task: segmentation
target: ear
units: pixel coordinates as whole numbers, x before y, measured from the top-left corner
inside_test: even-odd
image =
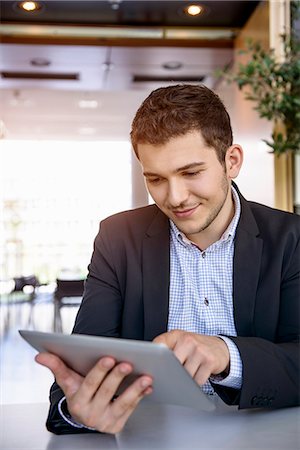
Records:
[[[243,161],[243,150],[241,146],[237,144],[234,144],[228,148],[226,153],[225,158],[226,171],[228,178],[233,179],[237,177],[240,171]]]

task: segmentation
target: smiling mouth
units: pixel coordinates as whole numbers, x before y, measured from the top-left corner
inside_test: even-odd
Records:
[[[178,218],[186,218],[191,216],[198,207],[200,205],[195,206],[195,207],[183,210],[173,210],[173,214]]]

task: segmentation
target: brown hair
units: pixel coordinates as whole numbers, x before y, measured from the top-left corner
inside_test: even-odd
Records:
[[[163,145],[172,138],[183,135],[191,131],[198,130],[200,131],[207,145],[214,148],[217,154],[219,161],[224,164],[226,151],[232,144],[232,132],[229,115],[219,97],[211,90],[203,85],[194,85],[182,84],[156,89],[147,97],[137,111],[132,123],[131,138],[132,146],[138,158],[138,143],[145,143],[155,145]]]

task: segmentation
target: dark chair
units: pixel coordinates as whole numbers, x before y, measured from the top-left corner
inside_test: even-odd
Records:
[[[20,276],[12,278],[12,287],[7,297],[6,314],[6,319],[4,325],[4,331],[8,331],[11,325],[12,319],[16,320],[21,323],[22,323],[27,315],[28,309],[27,305],[29,305],[29,313],[26,326],[27,327],[33,324],[33,318],[34,306],[36,302],[37,295],[38,289],[37,289],[40,285],[38,278],[34,275],[27,276]]]
[[[84,279],[56,279],[56,288],[54,294],[54,315],[53,330],[56,332],[62,332],[63,330],[61,312],[62,307],[78,307],[80,304],[82,299],[84,288]]]
[[[39,281],[37,277],[34,275],[31,275],[27,276],[13,277],[14,283],[14,287],[11,292],[10,294],[11,296],[11,300],[15,300],[18,299],[22,301],[28,301],[28,300],[32,301],[35,299],[36,295],[36,290],[39,285]],[[24,288],[28,286],[32,286],[32,290],[28,293],[25,292]],[[16,295],[14,294],[18,294],[18,296]]]

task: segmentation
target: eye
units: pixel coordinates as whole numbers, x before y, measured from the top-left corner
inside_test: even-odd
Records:
[[[162,179],[158,177],[156,178],[147,178],[147,182],[150,184],[157,184],[162,181]]]
[[[190,172],[186,172],[182,174],[185,176],[190,177],[194,177],[200,174],[200,170],[196,171]]]

